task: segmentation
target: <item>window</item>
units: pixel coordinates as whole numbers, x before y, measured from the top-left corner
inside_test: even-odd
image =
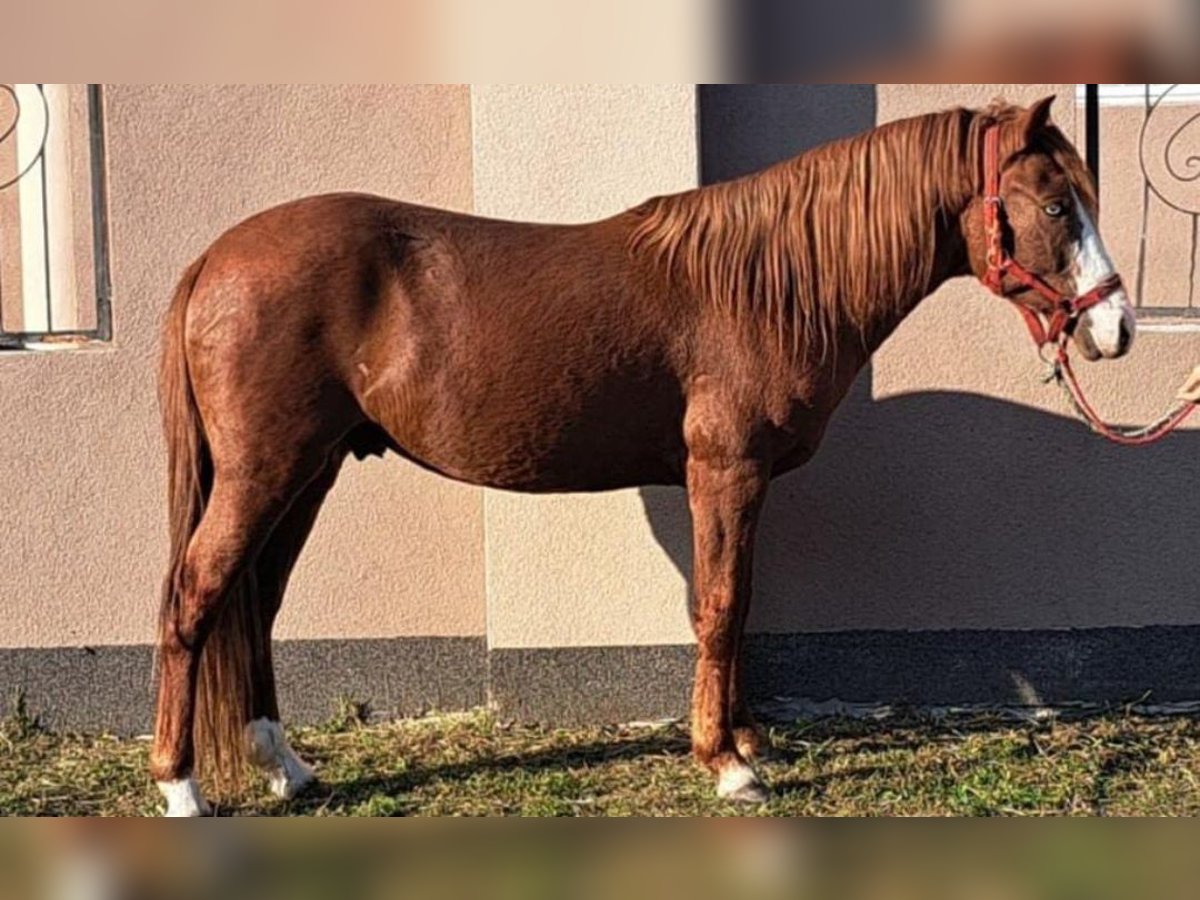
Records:
[[[1089,160],[1098,176],[1101,191],[1105,239],[1132,292],[1140,312],[1147,316],[1200,317],[1200,84],[1080,84],[1078,103],[1087,140]]]
[[[104,168],[101,93],[99,85],[69,84],[0,84],[0,349],[29,349],[70,347],[111,338],[106,220],[104,200]]]

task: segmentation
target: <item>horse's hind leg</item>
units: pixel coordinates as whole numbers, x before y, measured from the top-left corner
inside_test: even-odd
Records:
[[[272,648],[272,632],[291,574],[317,519],[321,506],[336,481],[345,457],[345,450],[337,450],[318,477],[305,488],[276,527],[258,559],[257,572],[259,599],[263,614],[262,647],[255,679],[250,721],[247,732],[251,761],[267,773],[272,793],[280,799],[289,800],[299,795],[315,779],[312,769],[298,757],[287,741],[282,725],[277,697]]]
[[[197,697],[204,651],[216,628],[229,629],[236,616],[225,615],[230,599],[253,605],[253,593],[243,580],[282,514],[322,464],[307,464],[298,454],[289,465],[276,457],[269,467],[216,465],[212,491],[205,513],[188,545],[176,600],[160,636],[158,713],[150,771],[168,801],[168,817],[205,815],[207,809],[195,781]],[[214,724],[204,733],[208,750],[231,757],[230,769],[245,755],[223,728],[240,703],[244,675],[233,652],[209,658],[206,690],[208,710],[200,709]],[[246,640],[244,635],[218,635],[218,647]],[[255,648],[247,646],[244,651],[252,655]],[[252,614],[254,610],[233,611]]]

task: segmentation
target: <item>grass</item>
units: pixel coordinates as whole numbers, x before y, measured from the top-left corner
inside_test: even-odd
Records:
[[[1118,713],[1041,725],[988,716],[932,718],[905,714],[885,721],[819,720],[772,729],[773,760],[762,769],[777,794],[771,804],[754,814],[766,816],[1192,816],[1200,813],[1200,721],[1190,718],[1146,718]],[[308,796],[290,804],[271,800],[257,785],[220,813],[237,816],[725,816],[745,813],[715,800],[710,779],[689,761],[687,735],[681,727],[558,730],[509,726],[484,713],[371,726],[358,724],[359,713],[347,706],[326,728],[295,731],[293,738],[299,753],[317,765],[323,784]],[[0,729],[0,814],[51,816],[150,816],[160,803],[146,776],[147,742],[50,734],[23,708]]]

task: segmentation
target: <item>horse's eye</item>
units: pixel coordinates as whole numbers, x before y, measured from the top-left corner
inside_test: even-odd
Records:
[[[1049,216],[1053,218],[1061,218],[1067,214],[1068,210],[1066,203],[1062,202],[1053,202],[1044,207],[1044,212]]]

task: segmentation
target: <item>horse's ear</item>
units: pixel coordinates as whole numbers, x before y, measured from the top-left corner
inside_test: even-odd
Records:
[[[1021,121],[1023,136],[1027,145],[1033,141],[1037,134],[1044,130],[1050,125],[1053,106],[1057,99],[1057,95],[1052,95],[1031,106],[1022,116]]]

